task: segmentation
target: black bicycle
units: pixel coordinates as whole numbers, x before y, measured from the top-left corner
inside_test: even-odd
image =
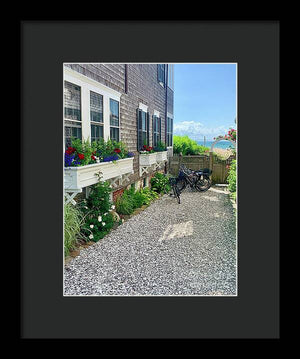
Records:
[[[178,204],[180,204],[180,192],[177,186],[177,184],[178,178],[176,178],[170,177],[169,180],[174,197],[177,199]],[[172,194],[172,193],[170,194],[171,196]]]
[[[210,176],[213,172],[211,170],[207,168],[200,170],[194,171],[190,169],[183,165],[181,165],[180,168],[178,177],[176,185],[180,193],[189,185],[191,189],[194,189],[201,192],[206,191],[211,187],[211,183]]]

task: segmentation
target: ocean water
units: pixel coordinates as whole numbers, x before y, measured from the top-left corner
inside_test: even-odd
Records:
[[[216,143],[214,147],[217,148],[226,149],[230,147],[233,147],[232,143],[229,141],[220,141]],[[204,146],[205,144],[205,146],[210,148],[212,144],[215,141],[210,141],[206,140],[204,145],[204,141],[197,141],[198,144]]]

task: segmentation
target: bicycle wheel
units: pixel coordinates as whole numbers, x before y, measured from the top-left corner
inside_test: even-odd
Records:
[[[174,195],[177,199],[178,204],[180,204],[180,192],[177,187],[178,186],[174,185],[173,188]]]
[[[186,181],[185,179],[181,179],[177,181],[176,185],[178,190],[181,192],[185,189],[186,185]]]
[[[198,180],[195,184],[195,187],[197,191],[207,191],[211,186],[211,181],[209,177],[207,176],[203,176],[203,178]]]

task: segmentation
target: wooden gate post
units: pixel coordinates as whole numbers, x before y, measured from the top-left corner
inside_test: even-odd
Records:
[[[178,176],[181,164],[182,164],[182,158],[183,160],[182,152],[179,153],[178,167],[178,171],[177,176]]]

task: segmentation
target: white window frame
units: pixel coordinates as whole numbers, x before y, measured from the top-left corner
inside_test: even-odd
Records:
[[[90,90],[103,96],[103,137],[106,142],[110,137],[110,98],[119,102],[119,122],[120,120],[120,100],[122,94],[117,91],[110,88],[94,80],[69,68],[64,67],[64,81],[67,81],[81,87],[81,114],[82,136],[83,141],[91,138],[91,130],[90,107]],[[121,130],[118,135],[121,142]],[[119,127],[120,129],[120,122]]]
[[[104,119],[102,118],[103,120],[103,122],[92,121],[91,118],[91,110],[90,113],[90,130],[93,125],[95,126],[99,126],[100,128],[100,125],[103,129],[103,133],[104,131]],[[103,101],[104,101],[103,96],[104,95],[99,94],[99,92],[95,93],[102,96],[102,116],[103,118],[104,116]],[[91,97],[91,92],[93,91],[90,91],[90,95]]]
[[[80,121],[76,120],[71,120],[67,118],[65,118],[65,101],[64,99],[63,110],[63,114],[64,118],[63,125],[64,126],[63,131],[64,135],[63,139],[63,147],[65,150],[65,127],[70,127],[65,125],[65,121],[69,121],[79,125],[80,123],[81,131],[81,138],[82,136],[82,114],[81,101],[80,104],[80,116],[81,120]],[[63,91],[65,91],[65,81],[64,79],[63,86]],[[80,90],[80,99],[82,95],[81,87]],[[63,98],[65,99],[65,95]]]
[[[117,100],[119,104],[118,109],[118,114],[119,124],[118,126],[114,126],[110,124],[110,99],[115,100],[114,98],[110,97],[109,100],[109,110],[108,108],[109,114],[109,127],[110,125],[109,132],[109,138],[110,136],[110,128],[115,128],[119,129],[119,140],[118,142],[122,141],[121,140],[121,132],[120,127],[121,129],[120,122],[120,102],[121,101]]]

